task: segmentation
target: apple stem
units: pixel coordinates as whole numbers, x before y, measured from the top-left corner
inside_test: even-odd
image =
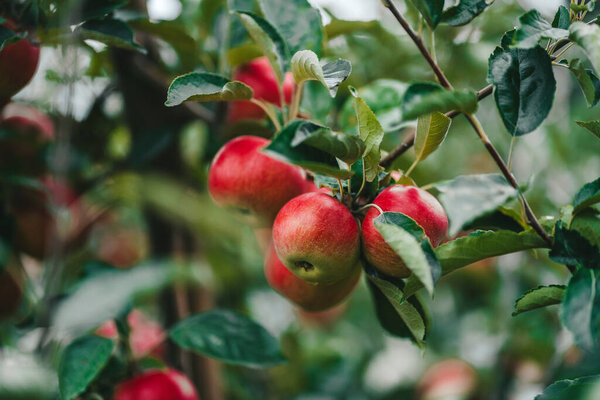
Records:
[[[415,159],[415,160],[412,164],[404,174],[404,176],[408,178],[410,174],[417,165],[419,163],[419,159]]]
[[[361,185],[355,197],[357,199],[358,199],[361,193],[364,188],[366,181],[366,175],[364,158],[365,157],[361,158],[362,168],[362,180]]]
[[[296,117],[298,113],[299,109],[300,102],[302,95],[304,82],[300,82],[297,86],[297,89],[294,89],[292,99],[292,103],[290,107],[289,114],[289,122],[293,121]]]
[[[366,209],[370,207],[376,208],[380,213],[380,215],[384,213],[380,206],[376,205],[377,204],[369,203],[371,204],[367,204],[352,212],[356,214],[360,213]]]
[[[281,131],[281,126],[279,122],[276,114],[263,102],[254,98],[253,98],[249,101],[256,105],[260,107],[266,114],[272,122],[277,132]]]
[[[336,178],[339,186],[340,192],[340,200],[343,204],[344,199],[344,195],[343,186],[341,180],[338,178]]]

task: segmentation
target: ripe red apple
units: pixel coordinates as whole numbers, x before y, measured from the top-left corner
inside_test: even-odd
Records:
[[[330,309],[338,304],[350,294],[355,287],[361,275],[361,268],[354,268],[350,275],[339,281],[330,285],[326,284],[316,284],[310,283],[294,275],[289,269],[285,267],[278,257],[273,246],[271,246],[266,257],[264,267],[264,272],[268,283],[273,289],[304,310],[314,312],[322,311]]]
[[[121,384],[116,388],[113,400],[199,400],[196,390],[187,376],[173,369],[165,370],[149,370]]]
[[[418,385],[418,389],[421,394],[421,398],[425,400],[443,399],[450,398],[462,399],[472,395],[476,388],[477,382],[476,374],[472,367],[463,361],[458,359],[448,359],[439,362],[430,367],[422,376]]]
[[[209,173],[208,182],[209,191],[214,201],[221,206],[234,210],[241,219],[255,227],[268,227],[273,221],[277,213],[286,202],[294,197],[314,188],[314,184],[306,180],[306,174],[303,169],[277,160],[262,153],[261,149],[267,146],[269,141],[263,138],[252,136],[241,136],[230,141],[221,148],[212,161]]]
[[[378,195],[372,203],[378,206],[385,212],[392,212],[403,213],[412,219],[423,228],[425,234],[429,239],[433,247],[437,247],[445,238],[448,226],[447,216],[442,206],[433,195],[422,189],[412,186],[394,185],[387,188]],[[405,265],[403,261],[385,241],[375,227],[373,220],[380,215],[379,210],[373,207],[367,212],[362,225],[362,237],[364,254],[369,262],[379,270],[389,275],[401,278],[406,278],[412,273]]]
[[[254,91],[254,98],[268,102],[276,105],[281,106],[279,90],[276,76],[269,63],[267,57],[260,57],[236,69],[233,76],[233,80],[240,81],[251,87]],[[229,122],[234,123],[242,120],[253,119],[261,119],[265,117],[264,111],[256,105],[248,101],[237,101],[230,104],[228,112],[228,118]],[[285,104],[290,104],[295,83],[292,73],[288,72],[284,75],[283,89]]]
[[[332,197],[320,192],[311,192],[296,197],[289,201],[279,212],[273,225],[273,241],[275,249],[280,259],[287,268],[297,276],[312,283],[329,284],[342,281],[355,273],[355,269],[360,268],[359,256],[360,250],[360,241],[358,224],[348,209],[341,203]]]
[[[54,124],[51,118],[39,109],[25,103],[12,102],[7,104],[0,114],[0,120],[10,120],[14,118],[17,122],[15,128],[20,132],[25,132],[30,131],[35,133],[36,138],[42,141],[52,141],[55,137]]]
[[[5,46],[0,52],[0,104],[4,103],[17,93],[28,84],[36,71],[39,59],[40,48],[31,44],[28,40],[22,39],[15,43]],[[2,25],[14,30],[17,26],[11,21],[7,21]]]

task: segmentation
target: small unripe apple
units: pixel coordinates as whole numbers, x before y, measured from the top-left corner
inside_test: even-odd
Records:
[[[213,199],[218,205],[235,211],[238,217],[253,227],[266,227],[270,226],[278,212],[285,203],[294,197],[314,188],[312,182],[307,181],[305,171],[299,167],[277,160],[262,153],[261,150],[269,144],[268,139],[252,136],[241,136],[230,141],[221,148],[215,156],[211,164],[208,179],[208,188]]]
[[[443,399],[465,399],[472,395],[476,388],[477,382],[477,377],[475,372],[471,366],[463,361],[458,359],[446,359],[431,366],[421,377],[418,387],[422,399],[426,400]]]
[[[153,370],[147,371],[127,381],[122,383],[116,388],[113,400],[199,400],[196,390],[187,376],[173,369],[165,370]]]
[[[384,212],[391,212],[402,213],[413,219],[418,225],[422,227],[433,247],[437,247],[445,238],[448,226],[448,219],[442,206],[434,196],[422,189],[413,186],[393,185],[382,191],[371,204],[379,206]],[[374,207],[371,207],[364,218],[362,226],[362,240],[364,253],[368,261],[377,269],[389,275],[401,278],[407,278],[411,273],[403,261],[385,241],[374,225],[373,220],[380,215],[380,211]]]
[[[264,267],[265,276],[269,284],[273,289],[304,310],[312,312],[324,311],[330,309],[338,304],[348,296],[352,292],[356,285],[361,274],[361,268],[356,268],[345,278],[333,284],[318,284],[310,283],[294,275],[279,259],[273,246],[271,246],[266,257]]]
[[[31,44],[28,40],[22,39],[15,43],[5,46],[0,52],[0,104],[5,102],[17,93],[28,84],[36,71],[39,59],[40,48]],[[15,24],[11,21],[7,21],[2,25],[15,30]]]
[[[342,203],[332,197],[320,192],[311,192],[296,197],[291,200],[281,209],[276,218],[273,227],[273,244],[280,259],[286,267],[297,276],[309,282],[323,284],[330,284],[344,280],[355,273],[355,269],[360,268],[359,256],[360,250],[360,238],[358,225],[351,213]]]
[[[254,91],[254,98],[268,102],[281,107],[280,95],[276,76],[267,58],[262,56],[240,67],[234,71],[233,80],[240,81],[251,87]],[[228,118],[229,122],[234,123],[242,120],[253,119],[261,119],[265,117],[264,111],[256,105],[248,101],[235,101],[230,104],[228,112]],[[291,73],[287,72],[284,76],[283,88],[285,104],[290,104],[295,83]]]

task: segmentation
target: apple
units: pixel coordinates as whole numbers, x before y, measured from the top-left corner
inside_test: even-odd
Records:
[[[100,229],[97,248],[95,248],[95,252],[98,259],[117,268],[124,269],[131,268],[140,262],[146,256],[148,245],[148,238],[142,230],[131,227],[114,227],[105,227]]]
[[[129,343],[134,360],[138,360],[150,355],[158,359],[162,359],[165,352],[164,340],[166,339],[166,335],[161,325],[150,319],[141,310],[133,309],[127,316],[127,322],[130,328],[129,337]],[[117,339],[119,335],[114,319],[107,321],[94,331],[95,335],[111,339]]]
[[[118,385],[112,400],[199,400],[196,390],[189,378],[180,372],[170,368],[165,370],[150,370],[138,375],[131,379]]]
[[[305,172],[302,168],[277,160],[262,153],[261,149],[269,144],[268,139],[252,136],[241,136],[226,143],[216,154],[211,164],[208,179],[208,188],[212,198],[218,205],[232,210],[241,219],[253,227],[269,227],[280,209],[290,199],[314,188],[314,184],[308,181]]]
[[[0,120],[10,120],[14,118],[18,121],[15,125],[19,132],[30,130],[36,133],[36,138],[42,141],[52,141],[55,137],[55,133],[54,124],[51,118],[46,114],[37,108],[25,103],[12,102],[7,104],[1,112],[0,116]]]
[[[27,39],[22,39],[17,42],[6,46],[0,51],[0,105],[7,102],[13,96],[29,83],[37,68],[39,59],[40,47],[32,45]],[[15,30],[16,24],[11,21],[7,21],[2,25]]]
[[[348,303],[344,302],[336,306],[326,310],[314,312],[309,311],[299,308],[295,310],[298,317],[302,325],[315,328],[328,329],[332,328],[341,318],[346,310]]]
[[[333,284],[316,284],[310,283],[294,275],[279,259],[273,246],[271,246],[266,257],[264,267],[264,272],[268,283],[273,289],[304,310],[312,312],[324,311],[330,309],[338,304],[350,294],[356,286],[361,274],[361,268],[356,268],[345,278]]]
[[[262,100],[280,106],[281,104],[278,83],[275,74],[266,56],[254,60],[240,67],[234,71],[233,80],[240,81],[251,87],[254,91],[254,99]],[[233,123],[243,120],[252,119],[261,119],[265,117],[264,111],[256,105],[248,101],[235,101],[230,104],[228,112],[228,122]],[[283,89],[285,104],[290,104],[295,84],[292,73],[288,72],[284,75]]]
[[[273,225],[273,243],[278,256],[285,266],[297,276],[312,283],[329,284],[339,282],[355,274],[355,269],[360,269],[359,255],[360,249],[360,238],[358,225],[350,211],[340,202],[327,194],[320,192],[311,192],[296,197],[289,201],[279,212]]]
[[[444,399],[462,399],[472,395],[476,388],[477,382],[477,377],[475,372],[471,366],[462,360],[456,359],[446,359],[435,364],[428,369],[422,376],[418,385],[418,390],[421,394],[421,398],[425,400]]]
[[[402,213],[413,219],[418,225],[422,227],[433,247],[437,247],[445,238],[448,226],[448,219],[442,206],[434,196],[422,189],[412,186],[392,185],[381,192],[371,203],[378,206],[385,212],[391,212]],[[365,216],[362,226],[363,251],[366,258],[375,268],[389,275],[400,278],[406,278],[412,273],[405,265],[403,261],[385,241],[374,225],[373,220],[380,215],[380,211],[375,207],[371,207]]]

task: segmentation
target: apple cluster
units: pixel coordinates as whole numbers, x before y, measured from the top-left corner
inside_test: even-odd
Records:
[[[373,220],[383,212],[401,213],[411,218],[422,227],[433,247],[439,245],[445,238],[448,226],[446,214],[438,200],[426,191],[414,186],[392,185],[380,191],[367,207],[357,207],[346,203],[327,186],[318,189],[308,171],[270,156],[261,151],[271,142],[267,139],[255,136],[240,136],[226,143],[217,153],[211,163],[208,180],[208,189],[214,201],[254,229],[266,252],[264,272],[269,285],[305,312],[320,312],[331,309],[342,302],[354,289],[360,277],[363,263],[368,262],[383,274],[400,278],[407,278],[411,273],[400,256],[387,243],[375,227]],[[267,61],[263,58],[241,67],[233,77],[253,88],[256,97],[277,104],[277,84]],[[231,116],[235,119],[239,117],[262,117],[258,110],[242,109],[253,104],[233,103]],[[284,87],[286,93],[294,87],[292,83]],[[369,210],[363,215],[362,209]]]

